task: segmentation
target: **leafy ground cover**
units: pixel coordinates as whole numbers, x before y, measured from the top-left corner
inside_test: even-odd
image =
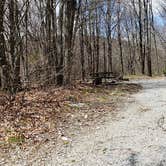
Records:
[[[14,96],[10,96],[1,92],[0,97],[0,151],[7,152],[9,148],[14,148],[18,146],[24,148],[35,145],[50,141],[52,137],[60,136],[64,136],[65,130],[68,126],[73,125],[82,124],[80,125],[85,126],[89,124],[88,122],[96,123],[97,119],[98,119],[105,115],[110,111],[115,110],[116,104],[121,96],[125,96],[127,92],[128,93],[134,93],[141,89],[141,86],[134,84],[129,84],[121,83],[123,84],[105,85],[95,87],[89,84],[78,84],[68,88],[61,87],[59,88],[52,87],[47,89],[33,89],[29,91],[25,92],[21,92]]]

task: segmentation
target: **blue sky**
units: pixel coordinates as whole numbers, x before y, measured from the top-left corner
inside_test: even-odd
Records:
[[[153,4],[154,11],[154,15],[156,24],[162,26],[160,25],[164,25],[163,20],[160,16],[159,14],[160,8],[160,6],[161,0],[152,0]]]

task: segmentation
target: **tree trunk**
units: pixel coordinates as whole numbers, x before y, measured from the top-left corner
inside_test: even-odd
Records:
[[[64,84],[66,85],[71,83],[71,75],[72,65],[73,51],[73,47],[72,43],[73,39],[73,32],[75,16],[76,11],[77,1],[75,0],[68,0],[64,2],[65,4],[65,25],[64,30],[65,28],[64,32],[65,38],[65,63],[64,61],[65,67],[64,65],[65,69],[64,69],[65,71],[65,77]]]
[[[139,41],[140,39],[139,43],[140,47],[140,51],[141,65],[141,70],[142,74],[145,74],[145,56],[143,52],[143,32],[142,17],[142,2],[143,1],[139,0]]]
[[[85,79],[85,59],[84,55],[85,57],[84,50],[84,21],[83,23],[84,19],[83,13],[81,8],[80,24],[81,22],[80,31],[80,49],[81,63],[81,71],[82,75],[81,73],[82,77],[83,82]],[[82,19],[82,23],[81,21]]]
[[[120,55],[121,69],[122,74],[124,74],[124,70],[123,55],[122,45],[121,32],[121,20],[120,16],[121,12],[121,2],[118,2],[118,26],[117,24],[118,28],[118,39],[119,45]]]
[[[107,22],[107,38],[108,52],[109,66],[109,68],[111,72],[113,71],[113,67],[112,54],[112,29],[111,31],[112,17],[111,13],[110,9],[111,10],[110,8],[112,7],[111,2],[110,0],[107,0],[107,14],[106,18]]]
[[[59,40],[58,44],[59,48],[58,55],[58,66],[56,67],[57,81],[57,85],[61,86],[63,84],[64,80],[64,48],[65,50],[64,43],[64,39],[63,35],[64,31],[64,2],[62,1],[60,1],[59,14],[58,28],[59,32],[59,38],[58,42]]]
[[[1,88],[4,90],[8,90],[10,87],[11,89],[10,84],[10,77],[9,73],[10,71],[8,62],[6,58],[5,40],[4,35],[4,10],[5,2],[7,1],[3,0],[0,0],[0,67],[1,73],[0,71],[1,84]]]

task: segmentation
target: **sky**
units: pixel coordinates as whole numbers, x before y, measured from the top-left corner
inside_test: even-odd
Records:
[[[161,18],[159,14],[160,8],[160,4],[161,0],[152,0],[153,4],[154,12],[154,16],[156,24],[161,25],[159,26],[164,25],[163,23],[163,19]]]
[[[152,0],[153,4],[153,7],[156,13],[157,13],[158,8],[159,10],[161,0]]]

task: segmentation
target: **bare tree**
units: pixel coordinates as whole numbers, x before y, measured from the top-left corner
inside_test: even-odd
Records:
[[[65,75],[64,84],[69,84],[71,81],[72,62],[73,54],[73,47],[72,43],[74,34],[73,35],[74,30],[73,32],[75,17],[75,16],[77,8],[77,1],[75,0],[68,0],[64,2],[65,8],[65,23],[64,28],[65,44],[65,56],[64,63],[65,71]]]
[[[9,75],[10,70],[8,61],[6,57],[6,45],[4,33],[4,21],[5,5],[6,1],[5,0],[1,0],[0,3],[0,61],[1,77],[1,88],[4,89],[10,89],[10,73]]]

